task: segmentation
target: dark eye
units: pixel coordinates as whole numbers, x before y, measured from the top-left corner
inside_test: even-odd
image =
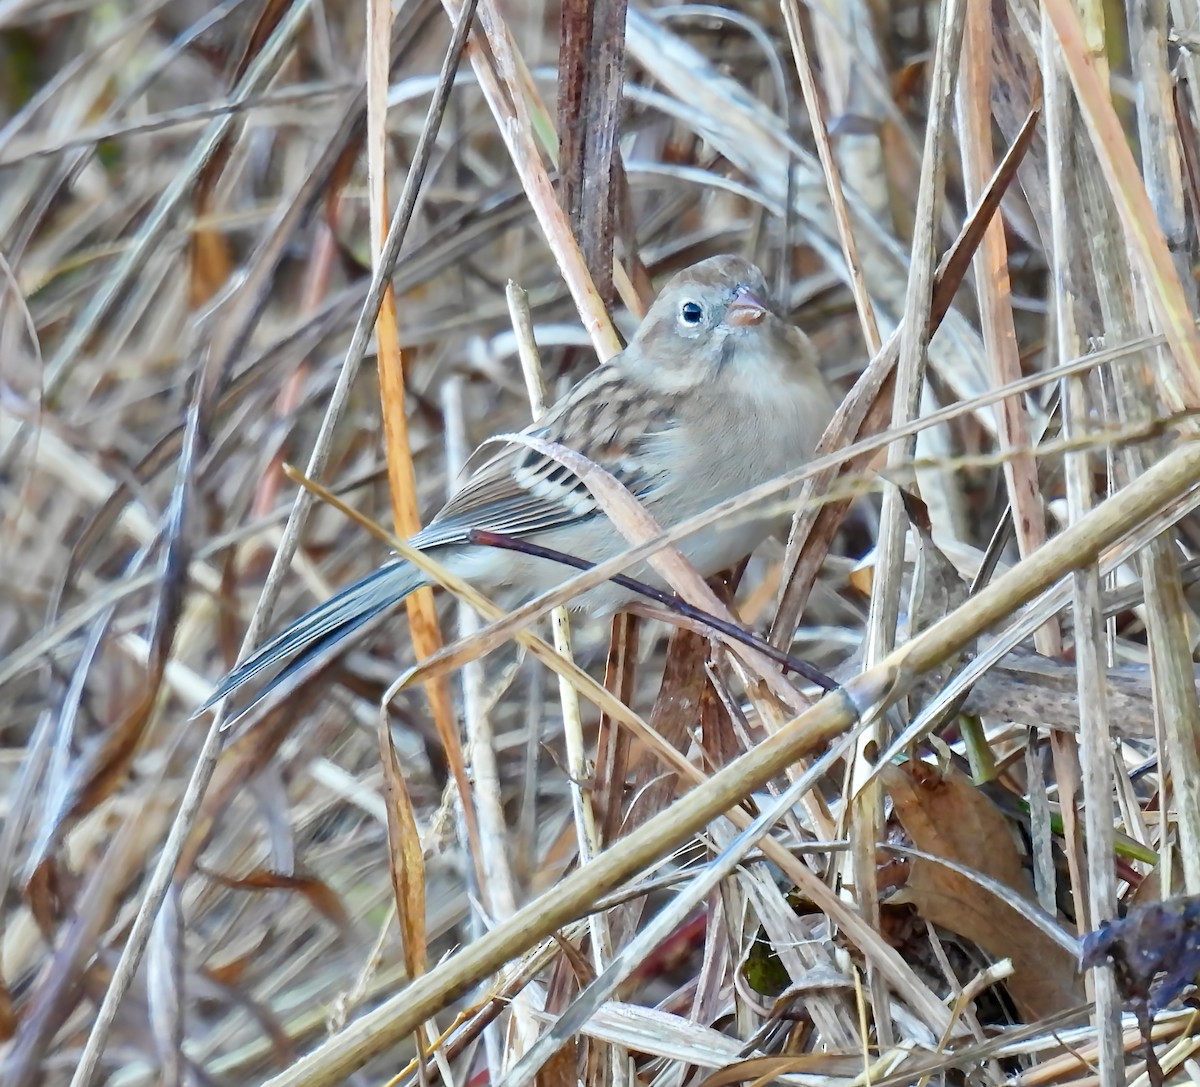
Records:
[[[691,301],[687,301],[682,304],[680,311],[680,320],[684,325],[691,326],[695,326],[699,324],[703,317],[703,311],[700,305]]]

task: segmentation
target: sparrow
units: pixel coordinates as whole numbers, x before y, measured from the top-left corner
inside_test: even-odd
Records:
[[[737,255],[709,257],[675,275],[663,288],[626,349],[580,381],[524,432],[571,448],[608,470],[639,499],[661,527],[667,528],[799,466],[809,459],[835,407],[809,339],[772,309],[762,271]],[[480,461],[459,490],[410,543],[495,598],[519,604],[561,584],[578,572],[553,560],[469,543],[472,529],[521,538],[596,564],[629,548],[583,484],[562,465],[526,446],[510,442],[479,447]],[[257,695],[255,702],[296,686],[372,630],[429,579],[409,563],[395,557],[288,625],[222,678],[197,715],[266,672],[283,666]],[[712,525],[677,543],[681,551],[706,578],[737,563],[787,518],[778,511]],[[619,610],[633,600],[633,591],[608,582],[574,599],[571,606],[600,616]],[[644,563],[627,573],[662,588],[661,578]]]

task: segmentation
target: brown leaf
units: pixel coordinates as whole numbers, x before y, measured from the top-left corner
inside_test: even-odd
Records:
[[[1015,973],[1006,985],[1022,1016],[1032,1021],[1082,1003],[1083,989],[1073,956],[1002,900],[972,880],[938,864],[916,858],[913,862],[904,896],[926,920],[974,942],[994,958],[1011,958]],[[903,765],[887,765],[880,776],[895,805],[895,813],[918,849],[960,864],[1011,888],[1014,893],[1034,902],[1032,882],[1017,847],[1010,821],[964,774],[952,767],[944,773],[924,764],[910,762]]]
[[[327,883],[314,877],[301,874],[287,874],[264,869],[256,869],[240,877],[230,877],[208,870],[202,869],[209,878],[231,889],[254,892],[280,890],[295,891],[304,896],[317,912],[344,930],[349,924],[349,917],[339,897]]]
[[[421,526],[406,407],[405,353],[402,349],[395,292],[390,281],[384,291],[375,324],[381,413],[385,438],[385,454],[395,530],[403,539],[415,535]],[[381,0],[369,0],[367,7],[369,28],[367,62],[368,125],[366,139],[371,223],[370,241],[373,253],[383,250],[389,215],[385,163],[386,135],[382,127],[386,109],[392,19],[389,5]],[[467,800],[472,794],[447,681],[441,680],[426,685],[425,691],[440,740],[463,802],[463,819],[471,853],[479,857],[480,849],[474,805]],[[414,651],[419,659],[428,658],[443,647],[432,591],[426,587],[410,594],[404,602]]]
[[[425,971],[427,935],[423,854],[414,811],[386,718],[380,718],[379,738],[384,774],[384,793],[387,811],[389,863],[403,942],[406,967],[410,977],[416,978]]]
[[[200,308],[217,294],[227,282],[235,264],[225,237],[217,230],[202,228],[194,232],[190,241],[189,303],[194,308]],[[213,209],[207,208],[197,209],[197,216],[212,214]]]
[[[66,826],[76,822],[113,794],[124,784],[134,756],[139,748],[157,698],[159,677],[152,676],[134,703],[116,726],[106,732],[102,743],[89,753],[75,785],[64,818],[64,824],[55,835],[57,841]]]
[[[48,852],[34,868],[23,889],[24,896],[39,929],[48,941],[53,940],[60,919],[63,914],[63,898],[60,882],[61,874],[57,858]]]

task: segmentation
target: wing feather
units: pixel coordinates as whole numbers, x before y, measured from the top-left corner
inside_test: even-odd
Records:
[[[480,466],[441,511],[412,541],[418,548],[464,542],[470,529],[476,528],[516,536],[544,533],[601,515],[588,489],[566,467],[526,446],[511,442]],[[647,395],[611,364],[593,373],[524,433],[569,446],[616,475],[639,499],[649,497],[660,483],[664,473],[649,472],[638,450],[674,426],[671,411],[646,411]]]

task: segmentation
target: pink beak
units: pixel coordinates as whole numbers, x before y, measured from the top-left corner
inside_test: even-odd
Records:
[[[724,323],[735,327],[744,327],[754,325],[762,321],[768,311],[766,305],[750,291],[744,287],[738,287],[735,293],[733,301],[728,306],[725,314]]]

